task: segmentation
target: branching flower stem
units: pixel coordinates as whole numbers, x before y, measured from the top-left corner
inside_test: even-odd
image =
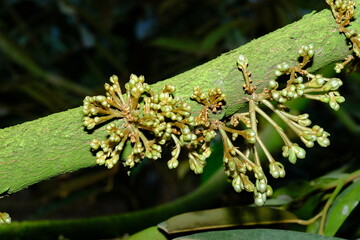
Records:
[[[293,124],[288,118],[284,116],[282,112],[274,107],[268,100],[263,99],[263,100],[260,101],[265,105],[281,118],[289,127],[299,135],[302,133],[293,125]]]
[[[257,143],[258,143],[264,152],[266,156],[270,163],[275,163],[275,161],[271,154],[265,145],[262,141],[260,137],[257,134],[256,139]]]
[[[250,167],[254,167],[255,165],[247,156],[236,148],[235,148],[224,129],[223,130],[221,126],[219,129],[220,134],[222,137],[223,142],[224,146],[224,149],[229,149],[227,150],[233,151],[241,157],[239,158],[246,162]],[[230,156],[230,152],[228,152],[224,151],[224,154],[229,154]]]
[[[255,168],[255,163],[253,162],[239,150],[236,148],[234,148],[234,151],[244,160],[245,160],[248,165],[253,168],[254,166]]]
[[[318,95],[308,94],[304,94],[304,97],[310,100],[314,100],[321,101],[321,99],[322,95]]]
[[[249,101],[249,112],[251,128],[255,134],[255,137],[257,141],[263,149],[266,154],[266,156],[268,152],[265,146],[258,141],[260,139],[258,136],[257,126],[256,111],[256,106],[255,102],[253,98],[255,94],[256,93],[252,93],[252,97]],[[259,157],[256,146],[256,144],[255,142],[252,146],[252,150],[254,155],[254,161],[256,165],[261,166],[260,158]],[[263,147],[265,147],[266,151],[265,151]]]
[[[219,128],[222,128],[220,129],[227,131],[225,132],[235,133],[244,137],[245,138],[246,138],[246,134],[245,130],[234,129],[226,126],[222,124]]]
[[[302,136],[302,132],[299,128],[303,129],[301,130],[305,130],[307,129],[291,121],[285,116],[283,112],[277,109],[267,100],[263,99],[261,102],[265,105],[281,118],[296,134],[300,137]],[[287,142],[284,142],[289,144],[291,142],[285,141]]]
[[[138,133],[138,138],[139,136],[142,141],[145,147],[145,148],[149,148],[150,144],[149,145],[149,141],[144,134],[140,131]]]
[[[286,146],[291,146],[292,144],[291,140],[289,139],[282,128],[269,116],[261,109],[258,107],[256,107],[256,112],[257,112],[269,122],[274,128],[278,133],[284,142]]]
[[[339,27],[339,32],[342,33],[352,42],[353,46],[353,50],[355,54],[359,57],[360,55],[360,42],[359,35],[356,31],[352,29],[350,30],[346,28],[354,17],[355,15],[355,3],[353,0],[343,1],[326,0],[327,4],[331,7],[331,10],[335,19],[335,20]],[[338,66],[334,68],[340,67]]]

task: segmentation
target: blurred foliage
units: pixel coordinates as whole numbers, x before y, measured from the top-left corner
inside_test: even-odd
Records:
[[[327,8],[325,1],[297,0],[227,0],[193,1],[167,0],[117,1],[113,0],[93,1],[65,0],[52,1],[38,0],[2,0],[0,6],[0,129],[81,105],[85,95],[102,94],[103,84],[114,73],[125,83],[131,73],[146,75],[146,82],[155,82],[173,76],[210,60],[223,53],[299,19],[306,13]],[[99,167],[66,174],[34,186],[0,201],[0,210],[8,212],[14,220],[32,219],[85,217],[131,211],[161,204],[189,192],[208,179],[221,164],[213,163],[203,177],[187,174],[180,165],[178,171],[169,171],[165,163],[148,161],[136,168],[129,177],[120,169],[108,170]],[[341,110],[334,114],[321,103],[308,103],[304,111],[309,113],[315,123],[319,123],[331,133],[331,147],[325,150],[318,148],[309,151],[307,157],[294,166],[286,165],[287,175],[286,180],[273,180],[272,186],[277,186],[272,200],[294,212],[301,218],[309,218],[317,212],[327,193],[312,189],[312,180],[346,164],[345,173],[359,168],[359,155],[358,151],[360,110],[358,106],[360,99],[360,73],[348,75],[342,74],[341,78],[345,80],[341,93],[347,98]],[[224,195],[220,196],[215,206],[246,205],[253,201],[252,196],[245,193],[240,195],[229,189]],[[340,237],[354,237],[360,235],[355,216],[360,211],[357,207],[339,230]],[[333,71],[331,66],[321,71]]]

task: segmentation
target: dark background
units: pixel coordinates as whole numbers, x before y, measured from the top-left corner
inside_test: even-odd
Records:
[[[142,1],[114,1],[110,0],[94,1],[64,0],[59,1],[41,0],[36,1],[4,0],[0,2],[0,129],[82,105],[82,101],[86,95],[104,94],[103,85],[112,74],[116,74],[123,83],[127,81],[130,74],[145,75],[146,81],[150,83],[165,79],[197,66],[245,43],[299,19],[305,14],[327,8],[325,1],[283,0],[251,0],[246,1],[224,0],[200,0],[194,1],[172,0]],[[35,185],[30,188],[0,200],[0,211],[8,211],[15,220],[54,218],[67,218],[93,216],[131,211],[163,203],[189,192],[201,183],[201,178],[188,171],[168,171],[164,160],[155,162],[145,161],[129,178],[122,168],[109,171],[102,167],[97,167],[63,175]],[[308,157],[299,164],[288,168],[288,181],[299,179],[312,179],[349,162],[358,162],[359,127],[352,129],[322,103],[310,103],[304,111],[311,114],[311,119],[331,133],[332,147],[324,150],[320,146],[308,151]],[[345,85],[341,91],[347,100],[342,107],[355,123],[359,123],[360,113],[358,107],[360,78],[358,72],[343,77]],[[220,196],[216,207],[252,202],[252,195],[236,193],[230,188],[224,196]],[[322,71],[332,73],[331,67]]]

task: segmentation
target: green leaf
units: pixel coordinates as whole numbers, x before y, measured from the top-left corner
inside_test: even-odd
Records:
[[[293,213],[301,219],[308,219],[313,217],[317,214],[319,210],[319,206],[322,206],[322,201],[323,203],[324,196],[326,193],[322,191],[318,191],[320,192],[315,192],[311,194],[305,198],[300,201],[297,201],[298,205],[299,203],[299,208],[293,209]]]
[[[291,183],[288,183],[285,187],[281,187],[275,190],[273,195],[271,199],[275,199],[281,197],[285,198],[286,197],[293,200],[296,200],[301,198],[313,191],[313,187],[309,181],[295,181]]]
[[[279,223],[284,223],[295,222],[299,219],[293,214],[287,211],[266,207],[229,207],[227,208],[219,208],[215,209],[191,212],[186,213],[175,216],[159,224],[158,227],[169,234],[188,232],[210,229],[226,228],[238,226],[243,226]]]
[[[173,240],[216,240],[220,239],[223,240],[246,240],[250,239],[263,240],[277,239],[275,240],[290,240],[288,239],[295,240],[339,240],[342,238],[327,237],[318,235],[299,232],[283,230],[265,229],[248,229],[244,230],[236,230],[218,231],[199,233],[187,236],[179,237]]]
[[[306,232],[312,234],[317,234],[319,233],[319,229],[321,224],[321,219],[319,218],[312,223],[306,227]]]
[[[351,169],[348,164],[346,164],[318,178],[313,181],[312,181],[311,185],[313,186],[314,190],[317,189],[327,189],[336,187],[337,184],[339,179],[344,179],[348,177],[349,175],[349,173],[345,173],[349,170],[349,167]]]
[[[334,236],[344,222],[358,204],[360,200],[360,180],[353,183],[337,196],[328,213],[327,219],[324,230],[324,234],[330,236]]]
[[[142,240],[146,239],[151,240],[167,240],[163,233],[162,234],[156,226],[154,226],[149,228],[148,228],[132,235],[129,237],[125,239],[130,240]]]
[[[336,187],[337,183],[338,183],[339,179],[344,179],[349,176],[349,173],[345,173],[349,166],[344,166],[326,174],[318,178],[311,181],[307,181],[303,180],[290,183],[283,187],[281,187],[274,191],[272,199],[280,198],[279,197],[292,199],[294,201],[298,200],[311,193],[320,189],[330,189]]]

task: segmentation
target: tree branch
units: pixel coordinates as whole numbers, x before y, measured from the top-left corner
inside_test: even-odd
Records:
[[[267,82],[275,77],[274,71],[276,65],[285,61],[290,64],[295,63],[298,56],[297,50],[302,45],[314,44],[315,54],[313,63],[309,70],[313,71],[337,61],[341,61],[351,53],[351,49],[348,44],[345,37],[338,32],[330,10],[324,10],[318,13],[309,14],[299,21],[288,25],[272,33],[252,41],[245,45],[226,53],[211,61],[186,72],[153,85],[154,89],[159,89],[165,84],[174,84],[177,88],[177,95],[189,102],[195,111],[199,111],[199,107],[188,98],[194,86],[199,85],[205,90],[219,86],[227,96],[227,108],[224,114],[213,117],[219,118],[233,114],[242,107],[244,103],[242,87],[244,81],[242,75],[237,69],[236,60],[240,53],[245,55],[249,60],[249,68],[259,92],[262,91]],[[85,131],[82,125],[82,107],[58,113],[33,121],[0,130],[0,195],[14,193],[35,183],[63,173],[95,165],[95,158],[90,151],[89,142],[95,138],[104,138],[105,133],[103,128],[97,129],[91,134]],[[352,24],[356,30],[360,32],[360,20],[356,20]]]

